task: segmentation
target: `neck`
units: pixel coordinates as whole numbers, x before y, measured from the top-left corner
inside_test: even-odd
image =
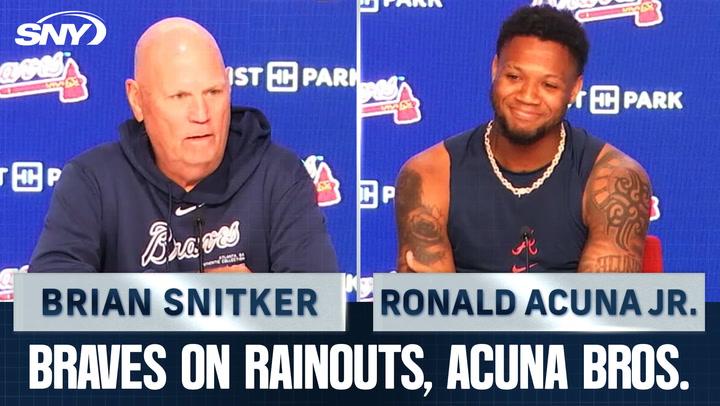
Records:
[[[493,153],[498,164],[509,171],[516,172],[530,172],[535,171],[549,164],[557,153],[560,141],[560,124],[550,129],[547,134],[532,144],[527,145],[523,145],[511,142],[508,138],[503,135],[497,125],[493,126],[490,135],[490,142]]]
[[[169,179],[182,188],[187,192],[189,192],[206,177],[215,170],[217,166],[213,168],[201,168],[193,170],[193,169],[187,167],[179,171],[172,170],[172,168],[165,167],[158,163],[158,167],[163,174]]]
[[[190,192],[199,182],[199,180],[190,180],[184,177],[183,178],[177,177],[167,173],[164,173],[168,178],[176,184],[185,190],[185,192]]]

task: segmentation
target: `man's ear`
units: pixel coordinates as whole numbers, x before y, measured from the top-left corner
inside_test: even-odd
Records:
[[[575,83],[572,88],[570,98],[569,104],[571,104],[575,102],[576,97],[582,88],[583,84],[583,79],[584,81],[583,75],[579,75],[576,80]]]
[[[496,54],[493,58],[491,65],[491,77],[492,81],[494,81],[496,77],[498,65],[498,58]]]
[[[137,81],[131,79],[127,79],[125,83],[126,93],[128,101],[132,111],[135,118],[138,122],[142,122],[144,118],[142,107],[142,96]]]

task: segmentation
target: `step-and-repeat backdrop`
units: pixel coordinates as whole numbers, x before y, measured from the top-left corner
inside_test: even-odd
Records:
[[[190,0],[159,6],[144,2],[102,2],[5,4],[0,22],[0,212],[0,271],[5,282],[12,271],[26,267],[42,223],[53,188],[67,160],[92,146],[117,139],[117,125],[131,116],[124,94],[124,80],[132,74],[133,45],[145,28],[162,17],[177,15],[196,19],[215,35],[232,70],[233,103],[260,107],[272,122],[274,139],[298,152],[317,183],[319,204],[323,207],[343,271],[347,272],[349,289],[356,269],[356,198],[362,209],[362,276],[358,298],[372,297],[372,273],[392,271],[395,266],[394,181],[401,164],[409,157],[435,143],[489,119],[490,64],[500,23],[518,6],[545,3],[571,10],[584,19],[603,14],[585,24],[592,45],[583,91],[567,113],[571,121],[629,153],[647,169],[654,187],[653,214],[650,233],[661,238],[665,272],[706,271],[708,300],[720,299],[714,261],[720,216],[715,208],[716,152],[720,144],[712,127],[720,115],[716,109],[720,83],[714,70],[720,60],[720,11],[713,0],[638,0],[634,1],[510,0],[463,1],[455,0],[359,0],[362,29],[362,86],[355,68],[356,5],[354,1],[267,0],[215,2],[204,6]],[[362,180],[356,184],[355,91],[357,87],[362,117]],[[83,77],[84,86],[47,88],[46,82],[71,83]],[[413,108],[384,109],[383,104]]]
[[[233,104],[256,106],[270,119],[274,141],[294,150],[305,163],[318,188],[318,204],[323,208],[342,270],[354,275],[356,268],[356,132],[355,89],[358,78],[356,67],[356,6],[353,1],[283,0],[197,2],[181,1],[159,3],[132,0],[120,2],[3,2],[0,24],[0,212],[0,266],[3,288],[8,288],[12,270],[25,269],[40,231],[53,189],[66,162],[74,156],[96,145],[118,139],[117,125],[132,116],[125,97],[124,80],[132,76],[134,46],[141,33],[155,21],[170,16],[182,16],[195,20],[204,26],[216,37],[231,72]]]
[[[413,1],[361,0],[362,48],[362,85],[360,89],[363,120],[363,157],[359,196],[362,209],[362,270],[365,285],[370,287],[373,272],[391,272],[395,267],[396,244],[393,207],[395,178],[404,160],[442,140],[491,119],[492,110],[489,102],[490,68],[498,32],[503,20],[521,5],[546,4],[573,11],[586,27],[591,46],[583,90],[568,112],[569,121],[610,142],[639,161],[650,175],[654,190],[651,233],[661,239],[665,272],[706,272],[707,300],[720,300],[716,254],[720,245],[717,232],[720,222],[716,201],[719,141],[718,132],[720,81],[716,72],[720,59],[720,4],[712,0],[491,0],[477,1],[437,0]],[[378,115],[378,105],[397,106]]]

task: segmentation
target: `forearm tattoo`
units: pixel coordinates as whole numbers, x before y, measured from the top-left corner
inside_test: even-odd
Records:
[[[423,204],[422,199],[422,177],[416,172],[409,169],[403,169],[399,175],[396,187],[396,219],[399,239],[398,260],[399,271],[413,271],[408,266],[405,258],[407,251],[412,251],[415,260],[424,265],[431,266],[441,260],[446,255],[445,248],[447,241],[443,227],[442,217],[439,210],[436,206]]]
[[[595,272],[625,272],[629,273],[636,272],[638,273],[642,271],[642,261],[631,255],[610,255],[597,258],[593,267],[589,268]]]
[[[590,181],[590,194],[589,203],[598,214],[603,216],[606,223],[605,231],[614,241],[617,246],[630,253],[640,255],[642,250],[649,222],[649,214],[651,198],[651,190],[645,176],[638,170],[622,164],[623,157],[619,151],[610,151],[596,163],[595,173]]]

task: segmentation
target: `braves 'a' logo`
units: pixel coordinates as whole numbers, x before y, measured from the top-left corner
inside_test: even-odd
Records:
[[[536,256],[539,252],[536,246],[536,238],[530,238],[528,239],[523,239],[516,247],[511,250],[512,255],[516,257],[520,257],[521,259],[525,259],[524,251],[527,249],[529,256]],[[537,265],[538,264],[533,262],[526,266],[525,264],[521,265],[513,265],[511,269],[513,273],[525,272]]]

